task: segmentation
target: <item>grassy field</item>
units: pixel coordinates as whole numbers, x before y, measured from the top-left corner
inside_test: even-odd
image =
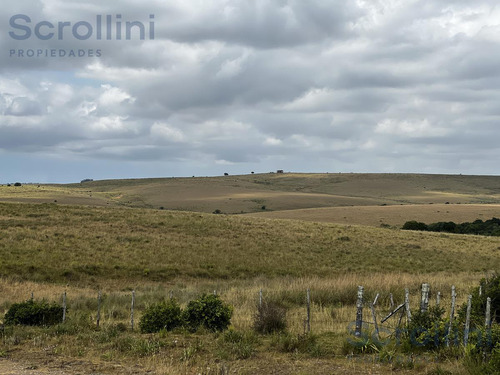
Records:
[[[96,181],[82,184],[56,185],[28,185],[20,187],[0,186],[0,201],[19,201],[37,203],[57,202],[63,204],[118,205],[132,207],[178,210],[210,213],[218,209],[227,214],[235,214],[268,211],[278,211],[328,207],[434,204],[500,204],[500,177],[493,176],[424,175],[412,174],[261,174],[237,176],[152,179]]]
[[[380,292],[379,319],[389,311],[389,294],[393,294],[396,304],[402,301],[405,286],[411,290],[414,309],[418,304],[419,286],[424,282],[430,283],[433,293],[443,292],[443,305],[449,305],[450,286],[456,284],[461,304],[470,289],[488,271],[500,268],[500,243],[497,238],[402,231],[395,229],[290,220],[276,220],[238,216],[118,207],[96,207],[47,204],[1,203],[0,208],[0,291],[0,308],[4,313],[12,303],[27,299],[30,295],[60,302],[64,290],[68,295],[69,321],[63,325],[47,329],[17,327],[5,333],[0,353],[13,361],[45,363],[48,354],[56,367],[68,361],[82,371],[125,373],[137,364],[136,373],[156,372],[179,374],[204,373],[222,374],[228,369],[235,373],[345,373],[390,372],[395,368],[402,372],[423,373],[442,367],[453,373],[463,372],[460,363],[455,361],[398,363],[384,364],[346,357],[345,341],[348,336],[347,327],[354,319],[357,285],[364,285],[368,301]],[[131,289],[137,292],[136,322],[148,304],[172,294],[184,305],[200,293],[217,291],[234,309],[232,329],[243,334],[246,341],[236,344],[227,343],[226,335],[204,332],[194,335],[183,332],[154,335],[142,335],[129,329],[116,331],[117,324],[128,327]],[[262,287],[265,299],[277,300],[287,306],[290,337],[303,334],[305,313],[305,290],[310,287],[312,295],[312,327],[320,352],[290,352],[283,348],[279,336],[260,336],[251,332],[259,291]],[[95,329],[96,295],[99,288],[104,294],[101,328]]]
[[[357,286],[364,285],[367,302],[380,292],[377,314],[379,320],[390,311],[390,294],[396,304],[403,302],[405,288],[410,288],[412,309],[418,309],[420,285],[430,282],[432,302],[440,290],[444,307],[449,307],[451,285],[457,286],[459,304],[486,273],[500,269],[500,242],[498,238],[397,230],[404,221],[469,221],[500,216],[500,177],[367,174],[259,174],[242,176],[96,181],[83,184],[0,186],[0,242],[0,313],[31,296],[60,302],[64,290],[68,297],[68,322],[51,328],[14,327],[3,330],[0,345],[0,368],[38,368],[40,373],[83,373],[128,374],[156,373],[161,374],[357,374],[376,373],[467,374],[457,356],[434,358],[432,354],[406,355],[383,364],[374,355],[352,356],[345,344],[349,336],[347,327],[355,319]],[[184,306],[201,293],[216,293],[235,308],[230,333],[182,332],[144,335],[130,329],[130,291],[136,290],[136,325],[148,305],[172,295]],[[288,335],[257,335],[252,328],[260,288],[265,300],[277,301],[287,307]],[[305,289],[311,289],[312,336],[304,336]],[[97,290],[104,294],[100,329],[96,328]],[[283,343],[300,341],[308,345],[293,350]],[[393,319],[384,326],[394,330]],[[211,214],[216,208],[226,214]]]
[[[392,226],[400,228],[405,222],[413,220],[428,223],[453,221],[459,223],[471,221],[478,219],[485,220],[500,216],[500,205],[496,204],[428,204],[424,205],[416,204],[410,205],[368,206],[331,207],[278,211],[252,213],[247,216],[276,219],[289,219],[319,222],[323,222],[353,224],[371,226]]]

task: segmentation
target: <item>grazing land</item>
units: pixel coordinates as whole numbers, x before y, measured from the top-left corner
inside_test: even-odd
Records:
[[[347,328],[355,319],[357,285],[364,285],[367,302],[379,293],[378,319],[390,312],[390,294],[397,305],[404,300],[404,287],[410,290],[413,308],[418,310],[420,285],[429,282],[433,299],[438,291],[442,292],[442,304],[449,311],[451,284],[457,287],[459,305],[487,272],[500,270],[500,240],[488,237],[397,230],[404,221],[466,221],[499,217],[500,177],[471,176],[314,174],[270,174],[203,178],[99,181],[70,185],[31,185],[0,187],[0,263],[0,318],[13,303],[33,297],[60,302],[64,291],[68,299],[68,321],[50,328],[6,327],[0,341],[0,372],[9,366],[30,373],[74,374],[78,373],[267,374],[312,374],[419,373],[467,373],[462,362],[455,357],[435,358],[430,354],[383,362],[369,355],[352,357],[345,344],[350,335]],[[230,333],[192,332],[180,331],[146,335],[130,329],[130,291],[136,290],[135,324],[149,305],[173,294],[183,307],[201,293],[216,293],[235,308]],[[286,306],[289,336],[256,334],[252,328],[260,289],[265,300],[277,301]],[[304,339],[305,291],[311,289],[312,341],[303,347],[289,344]],[[100,328],[96,328],[97,290],[103,293]],[[211,214],[216,208],[227,215]],[[394,320],[385,328],[394,329]]]

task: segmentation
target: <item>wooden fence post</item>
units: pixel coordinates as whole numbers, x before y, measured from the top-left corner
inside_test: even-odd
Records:
[[[423,283],[421,289],[421,303],[420,308],[422,313],[423,313],[427,312],[428,308],[429,300],[429,293],[430,287],[429,289],[429,284],[425,283]]]
[[[31,292],[31,301],[35,300],[34,299],[34,292]]]
[[[491,319],[491,299],[489,296],[487,299],[486,310],[485,325],[486,329],[491,329],[492,322]]]
[[[135,290],[133,290],[132,293],[131,311],[131,329],[133,332],[134,328],[134,316],[135,298]]]
[[[407,316],[407,319],[408,323],[411,323],[412,316],[411,314],[409,296],[409,290],[407,287],[405,290],[405,308]]]
[[[311,312],[310,307],[311,303],[310,294],[310,289],[307,289],[306,301],[307,303],[307,314],[306,327],[307,333],[309,333],[311,329],[311,324],[310,326],[311,320]]]
[[[393,310],[395,305],[394,302],[393,295],[394,294],[390,293],[390,310]]]
[[[464,346],[467,346],[468,342],[469,335],[470,329],[470,321],[471,309],[472,295],[469,295],[468,298],[466,314],[466,319],[464,333]]]
[[[371,305],[371,309],[372,317],[374,325],[376,336],[377,339],[379,339],[379,330],[376,316],[375,307],[379,297],[379,296],[378,292],[372,304]]]
[[[363,286],[358,286],[357,299],[357,301],[356,308],[357,306],[356,321],[355,336],[360,338],[362,331],[363,307],[363,296],[364,290]]]
[[[101,301],[101,292],[99,289],[98,293],[98,297],[97,312],[96,323],[98,329],[100,325],[100,319]]]
[[[455,306],[456,298],[455,287],[453,284],[452,288],[451,299],[451,308],[449,324],[447,337],[446,338],[446,346],[449,347],[450,345],[450,337],[452,333],[453,320],[455,311]]]
[[[67,311],[66,304],[66,291],[64,291],[63,296],[63,313],[62,322],[64,323],[66,319],[66,309]]]
[[[439,307],[440,306],[441,296],[441,292],[437,292],[436,301],[436,307]]]

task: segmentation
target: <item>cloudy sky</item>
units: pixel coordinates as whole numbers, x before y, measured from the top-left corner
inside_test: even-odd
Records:
[[[201,0],[21,0],[2,3],[0,29],[0,182],[71,182],[83,179],[209,175],[267,172],[278,169],[308,172],[396,172],[500,174],[500,7],[495,0]],[[146,28],[143,41],[138,26],[132,29],[127,41],[125,22],[142,22]],[[111,40],[106,40],[107,15],[111,16]],[[116,33],[117,21],[122,23],[122,40],[118,40]],[[97,36],[97,15],[101,15],[101,41]],[[69,55],[81,51],[86,55],[81,57]],[[30,18],[15,18],[19,13]]]

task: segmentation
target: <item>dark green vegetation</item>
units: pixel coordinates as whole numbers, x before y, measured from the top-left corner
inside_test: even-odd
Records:
[[[453,222],[441,222],[433,223],[428,225],[424,223],[415,221],[408,221],[403,225],[402,229],[407,230],[414,230],[436,232],[442,232],[462,234],[469,234],[489,236],[500,236],[500,219],[496,218],[484,221],[479,219],[472,222],[468,222],[457,224]]]
[[[14,303],[9,309],[5,315],[3,324],[10,325],[47,326],[57,324],[62,321],[63,313],[63,308],[54,303],[49,303],[45,301],[39,301],[30,300],[20,303]]]
[[[163,330],[169,331],[182,326],[193,332],[202,327],[210,331],[223,331],[227,329],[230,323],[233,310],[232,307],[226,304],[216,295],[203,294],[197,299],[189,302],[184,312],[178,303],[173,299],[153,304],[147,308],[141,318],[139,326],[142,333],[150,333],[159,332]]]
[[[216,295],[208,294],[204,294],[197,299],[189,302],[182,315],[183,320],[187,327],[192,331],[194,331],[201,327],[203,327],[211,331],[223,331],[227,329],[230,323],[233,311],[232,307],[226,304]]]
[[[170,331],[182,325],[182,321],[181,317],[182,311],[180,305],[173,299],[153,304],[147,308],[141,317],[139,326],[142,333],[151,333],[158,332],[162,330]]]

